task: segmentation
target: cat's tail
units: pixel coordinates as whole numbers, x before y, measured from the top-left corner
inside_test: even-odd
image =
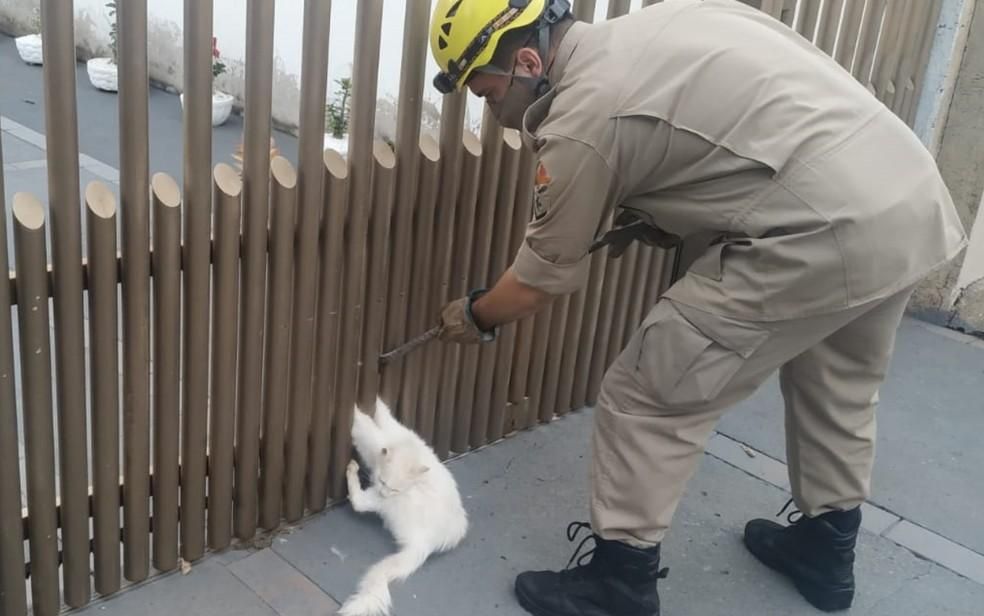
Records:
[[[363,577],[359,584],[357,592],[348,599],[338,612],[339,616],[385,616],[389,614],[392,602],[388,586],[391,582],[404,580],[421,566],[430,554],[430,550],[409,544],[396,553],[386,557],[372,566]]]

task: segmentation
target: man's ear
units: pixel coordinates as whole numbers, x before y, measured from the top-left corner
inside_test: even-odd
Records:
[[[538,52],[534,49],[529,47],[523,47],[518,50],[515,57],[516,65],[521,67],[533,77],[540,77],[543,73],[543,65],[542,60],[539,56]]]

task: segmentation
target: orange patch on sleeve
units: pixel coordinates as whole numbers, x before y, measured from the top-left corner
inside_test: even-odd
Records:
[[[550,183],[552,179],[549,175],[543,163],[539,161],[537,168],[535,180],[536,187],[544,186]]]

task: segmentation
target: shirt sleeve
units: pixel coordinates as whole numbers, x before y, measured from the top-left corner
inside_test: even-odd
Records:
[[[618,200],[619,183],[616,175],[601,155],[592,146],[566,137],[547,135],[538,139],[537,166],[535,177],[533,215],[512,268],[520,282],[554,295],[562,295],[576,291],[586,283],[589,267],[588,250],[606,217]]]

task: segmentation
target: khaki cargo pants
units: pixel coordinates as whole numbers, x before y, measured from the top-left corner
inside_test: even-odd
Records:
[[[647,547],[662,540],[688,481],[696,469],[714,425],[727,408],[748,397],[778,368],[785,405],[788,470],[795,504],[805,515],[814,516],[826,511],[853,508],[868,498],[875,443],[875,408],[892,352],[896,333],[912,288],[893,296],[833,314],[776,322],[746,322],[713,315],[664,298],[655,306],[606,375],[601,388],[595,418],[592,509],[593,528],[601,537]]]

